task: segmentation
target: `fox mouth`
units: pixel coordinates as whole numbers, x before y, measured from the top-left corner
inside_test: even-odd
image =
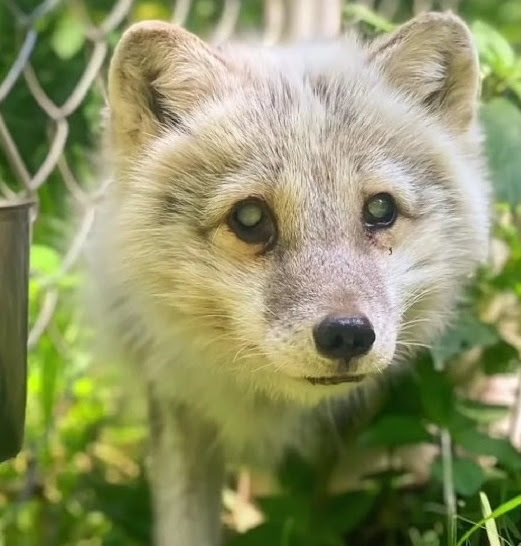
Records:
[[[334,385],[344,383],[357,383],[362,381],[366,376],[365,374],[347,374],[343,375],[332,376],[318,377],[306,377],[307,381],[314,385]]]

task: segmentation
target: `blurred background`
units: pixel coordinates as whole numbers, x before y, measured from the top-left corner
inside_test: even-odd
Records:
[[[92,335],[85,323],[79,292],[83,283],[82,252],[104,189],[97,171],[96,149],[100,134],[107,61],[123,29],[133,21],[156,18],[176,21],[215,43],[235,35],[271,42],[333,35],[354,25],[367,34],[379,33],[419,12],[430,9],[457,11],[468,21],[476,39],[482,63],[483,90],[481,115],[486,133],[486,148],[496,195],[494,238],[490,262],[471,286],[457,325],[442,341],[421,357],[415,372],[392,387],[381,411],[352,442],[381,449],[386,462],[348,491],[333,494],[322,487],[323,475],[312,464],[293,458],[280,470],[280,494],[255,499],[254,511],[242,480],[231,480],[225,495],[225,515],[230,544],[250,546],[322,546],[350,544],[358,546],[521,545],[521,404],[519,359],[521,338],[521,0],[373,0],[350,2],[343,0],[46,0],[0,0],[0,198],[10,200],[29,196],[37,201],[31,256],[28,411],[25,450],[14,460],[0,466],[0,546],[133,546],[150,544],[151,515],[144,471],[146,426],[133,386],[121,380],[118,367],[93,357]],[[422,471],[414,473],[394,455],[419,444],[427,450]],[[495,509],[489,527],[474,524]]]

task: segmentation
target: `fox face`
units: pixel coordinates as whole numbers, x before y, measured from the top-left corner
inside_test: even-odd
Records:
[[[333,44],[278,49],[212,48],[186,31],[165,23],[143,22],[127,31],[118,46],[111,64],[109,83],[110,122],[109,137],[113,175],[106,236],[110,242],[109,268],[124,288],[128,308],[145,324],[151,343],[177,351],[186,344],[200,367],[213,360],[212,373],[223,373],[273,396],[307,398],[329,396],[380,372],[420,346],[428,344],[445,326],[464,282],[485,256],[489,221],[487,188],[476,121],[479,82],[477,57],[467,29],[457,17],[444,14],[426,14],[368,45],[350,37]]]

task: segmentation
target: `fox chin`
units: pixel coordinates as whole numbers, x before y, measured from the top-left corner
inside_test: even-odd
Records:
[[[489,187],[477,117],[480,81],[477,53],[466,24],[450,13],[426,13],[368,43],[351,34],[330,42],[270,47],[231,44],[214,47],[176,25],[148,20],[128,28],[116,47],[109,70],[107,127],[104,146],[110,183],[94,233],[90,254],[100,335],[141,381],[150,405],[150,480],[155,513],[155,539],[157,546],[215,546],[220,543],[220,501],[225,465],[232,460],[276,464],[288,448],[308,450],[326,413],[375,382],[442,332],[467,280],[486,256],[489,231]]]

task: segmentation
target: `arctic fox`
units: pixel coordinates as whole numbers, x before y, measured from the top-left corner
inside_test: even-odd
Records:
[[[450,13],[426,13],[368,44],[352,35],[327,43],[273,47],[211,46],[184,29],[164,22],[140,22],[125,32],[114,53],[109,72],[107,144],[111,182],[95,235],[94,274],[101,295],[97,302],[106,335],[122,357],[141,376],[150,407],[150,473],[155,513],[155,542],[160,546],[214,546],[220,542],[220,500],[225,465],[229,460],[272,465],[290,448],[307,451],[327,410],[375,382],[374,378],[443,331],[462,286],[486,254],[489,226],[489,193],[478,124],[479,68],[475,47],[466,24]]]

